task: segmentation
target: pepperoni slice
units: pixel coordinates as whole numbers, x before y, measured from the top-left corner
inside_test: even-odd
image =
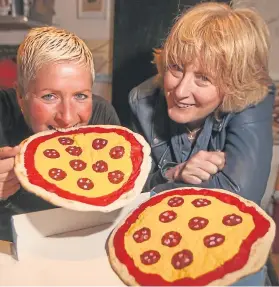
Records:
[[[218,246],[222,244],[225,240],[225,236],[221,234],[217,233],[215,233],[204,237],[204,245],[209,248]]]
[[[93,140],[92,144],[92,148],[96,150],[98,150],[102,149],[107,145],[108,141],[105,139],[101,138],[97,138]]]
[[[203,207],[207,206],[211,204],[211,201],[207,199],[199,198],[200,199],[194,199],[196,200],[192,201],[192,204],[196,207]]]
[[[174,254],[171,261],[172,264],[175,269],[182,269],[185,267],[190,265],[193,261],[193,255],[191,251],[186,249],[184,249]]]
[[[113,148],[112,148],[109,153],[112,159],[118,159],[122,158],[125,152],[125,151],[123,146],[117,146]]]
[[[176,219],[177,215],[174,211],[170,210],[169,211],[165,211],[160,214],[159,216],[159,220],[164,223],[167,223],[172,221]]]
[[[174,247],[178,245],[180,242],[182,237],[179,232],[174,231],[170,231],[170,232],[165,233],[161,240],[161,243],[166,246],[170,247]]]
[[[68,137],[62,137],[58,138],[59,143],[63,145],[72,145],[74,142],[74,140]]]
[[[70,146],[66,148],[66,150],[69,154],[74,156],[78,156],[82,153],[82,149],[80,147],[74,146]]]
[[[189,228],[193,230],[199,230],[203,229],[208,225],[209,221],[208,219],[201,217],[195,217],[191,219],[190,219],[188,223]]]
[[[108,164],[104,161],[102,160],[100,160],[98,161],[92,165],[92,169],[96,172],[100,173],[108,171]]]
[[[86,178],[80,178],[77,182],[78,187],[82,188],[80,189],[88,190],[92,189],[94,186],[93,182],[90,179]]]
[[[233,213],[234,214],[230,214],[223,217],[223,221],[222,221],[224,225],[230,226],[234,226],[239,224],[242,223],[242,217]]]
[[[170,207],[176,207],[180,206],[184,203],[184,199],[181,197],[171,197],[173,198],[169,199],[168,204]]]
[[[51,178],[58,181],[62,180],[67,176],[66,172],[61,169],[55,168],[53,168],[49,170],[49,173],[48,173]]]
[[[76,171],[81,171],[85,169],[87,165],[88,164],[81,160],[71,160],[70,162],[70,166]]]
[[[140,229],[133,234],[133,236],[134,240],[138,243],[141,243],[150,239],[151,235],[151,230],[148,228],[144,227]]]
[[[57,150],[53,149],[46,149],[43,153],[46,157],[51,158],[59,158],[60,156],[59,152]]]
[[[123,172],[119,170],[116,170],[108,173],[108,178],[111,183],[116,184],[117,184],[123,181],[124,177],[124,173]]]
[[[161,257],[159,252],[155,250],[150,250],[146,251],[140,255],[141,262],[146,265],[150,265],[154,264],[158,262],[160,258]]]

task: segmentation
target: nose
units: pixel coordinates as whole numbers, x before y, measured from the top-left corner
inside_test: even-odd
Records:
[[[191,97],[191,96],[193,93],[193,80],[194,80],[192,76],[186,72],[181,80],[176,87],[174,93],[175,91],[175,96],[178,100],[182,100],[182,99]]]
[[[55,117],[55,120],[59,127],[64,128],[66,128],[71,127],[77,123],[76,114],[74,108],[71,104],[71,103],[67,101],[63,101],[59,106]]]

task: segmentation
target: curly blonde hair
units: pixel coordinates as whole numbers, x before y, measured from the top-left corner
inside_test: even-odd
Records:
[[[48,63],[54,63],[64,61],[71,61],[89,68],[92,74],[92,81],[94,81],[95,75],[93,59],[92,53],[83,40],[82,40],[74,34],[65,30],[54,27],[41,27],[37,28],[31,29],[19,47],[17,55],[17,88],[19,93],[23,96],[27,93],[27,88],[30,81],[34,80],[37,72],[42,66]]]
[[[214,83],[223,94],[224,98],[219,110],[223,112],[238,112],[250,105],[256,104],[262,100],[267,94],[268,86],[271,82],[268,70],[269,38],[269,33],[267,25],[259,14],[251,9],[233,9],[229,5],[213,2],[207,2],[195,6],[188,10],[178,18],[171,30],[164,44],[162,49],[155,50],[154,59],[159,75],[159,79],[163,80],[164,73],[171,66],[176,65],[183,66],[192,64],[197,60],[201,70],[212,78]]]

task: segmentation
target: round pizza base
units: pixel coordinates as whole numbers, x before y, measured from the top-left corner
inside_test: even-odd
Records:
[[[109,125],[89,126],[91,125],[75,128],[66,129],[69,131],[79,130],[83,128],[100,127],[105,129],[109,129],[113,128],[125,130],[134,136],[138,142],[142,145],[143,161],[141,166],[141,170],[139,175],[135,181],[133,189],[129,190],[130,191],[124,193],[115,201],[105,206],[100,206],[88,204],[64,198],[54,193],[49,192],[43,188],[33,184],[29,182],[26,169],[24,165],[24,157],[25,151],[29,142],[37,138],[42,136],[49,135],[56,132],[56,130],[50,130],[38,133],[30,137],[26,140],[21,143],[21,149],[19,153],[15,158],[15,166],[14,171],[24,189],[57,206],[73,210],[82,211],[95,211],[110,212],[121,208],[128,204],[136,198],[142,191],[144,185],[149,174],[151,167],[151,159],[150,155],[151,151],[150,147],[143,137],[140,135],[131,131],[125,127]]]
[[[237,198],[243,202],[248,206],[253,207],[270,222],[270,226],[269,230],[263,237],[259,239],[252,245],[249,258],[247,262],[244,267],[239,270],[227,274],[222,278],[210,282],[207,286],[228,286],[236,282],[242,278],[248,276],[257,272],[264,266],[267,260],[271,247],[273,241],[275,236],[275,224],[271,217],[266,214],[258,205],[253,202],[243,198],[242,197],[225,190],[219,189],[209,189],[218,192],[228,194]],[[110,236],[108,242],[109,254],[109,258],[111,265],[113,269],[124,283],[129,286],[134,285],[140,285],[136,280],[129,272],[127,268],[124,264],[120,262],[116,256],[113,241],[114,241],[114,237],[119,228],[123,225],[126,220],[133,212],[132,210],[129,215],[125,217],[113,231]],[[172,189],[172,191],[184,189],[190,189],[201,190],[205,188],[196,188],[192,187],[190,188],[180,188]],[[170,190],[162,192],[155,196],[160,195],[164,193],[168,193]]]

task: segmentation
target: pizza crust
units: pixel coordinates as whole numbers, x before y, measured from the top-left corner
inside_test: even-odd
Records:
[[[228,194],[237,198],[243,202],[248,206],[254,207],[261,215],[269,221],[270,225],[269,231],[261,238],[254,242],[251,248],[251,252],[249,258],[247,262],[243,268],[234,272],[227,274],[222,278],[210,282],[207,286],[228,286],[236,282],[242,278],[255,273],[259,271],[265,264],[268,258],[270,252],[271,246],[275,236],[275,224],[272,218],[263,211],[257,204],[231,192],[225,190],[219,189],[211,189],[211,190],[222,193]],[[119,228],[123,225],[126,220],[133,212],[132,210],[119,224],[113,231],[110,236],[108,242],[109,254],[109,258],[111,265],[113,269],[119,276],[122,281],[129,286],[134,285],[140,285],[132,275],[128,271],[127,267],[119,261],[116,256],[113,241],[114,241],[114,237]],[[201,190],[205,188],[188,187],[190,188],[177,188],[172,190],[190,189]],[[171,190],[167,190],[154,196],[157,196],[170,191]]]
[[[55,205],[65,208],[80,211],[95,211],[110,212],[117,209],[121,208],[128,204],[132,201],[141,193],[151,168],[151,159],[150,155],[151,151],[150,147],[143,137],[140,135],[131,131],[125,127],[109,125],[104,125],[92,126],[88,125],[88,126],[77,127],[68,129],[66,131],[79,130],[83,128],[98,127],[106,129],[116,128],[121,129],[127,131],[135,137],[139,143],[143,146],[142,150],[143,154],[143,161],[141,166],[141,170],[139,175],[135,181],[134,188],[127,192],[123,194],[115,201],[106,206],[97,206],[63,198],[54,193],[51,193],[40,187],[29,182],[27,175],[27,171],[24,165],[24,156],[28,143],[35,139],[42,136],[49,135],[56,132],[55,130],[50,130],[38,133],[32,136],[25,140],[20,144],[21,148],[20,152],[15,158],[15,165],[14,170],[23,188],[32,193]]]

